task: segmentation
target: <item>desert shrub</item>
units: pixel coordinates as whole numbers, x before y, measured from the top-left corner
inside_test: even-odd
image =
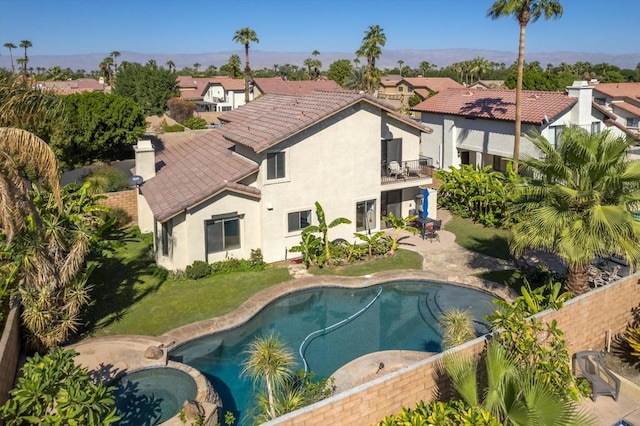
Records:
[[[193,102],[182,99],[178,97],[173,97],[175,98],[170,98],[167,102],[167,107],[169,111],[170,116],[177,122],[182,123],[186,120],[192,117],[193,113],[197,107]]]
[[[209,276],[212,272],[212,265],[204,261],[196,260],[190,265],[186,266],[184,273],[186,278],[189,279],[195,280]]]
[[[121,229],[128,225],[132,222],[132,219],[128,212],[122,208],[115,207],[110,209],[108,213],[108,217],[114,219],[114,222],[113,226],[117,229]]]
[[[102,193],[115,192],[128,189],[130,186],[126,175],[115,167],[106,165],[102,165],[94,168],[87,177],[85,181],[91,183],[88,192],[93,195]]]
[[[252,249],[251,251],[251,255],[249,261],[252,270],[256,271],[260,271],[265,269],[267,265],[264,261],[262,253],[260,249]]]
[[[179,132],[184,132],[184,128],[182,125],[178,124],[173,124],[175,125],[167,125],[163,126],[164,131],[168,133]]]
[[[217,274],[223,274],[235,272],[244,272],[251,271],[252,267],[250,261],[246,259],[238,259],[231,257],[222,261],[215,262],[211,264],[212,268],[212,273]]]
[[[183,124],[184,126],[189,128],[193,130],[205,129],[209,126],[206,120],[202,118],[193,116],[184,121]]]

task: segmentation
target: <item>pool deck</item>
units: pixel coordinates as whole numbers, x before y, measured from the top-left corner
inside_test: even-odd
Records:
[[[400,232],[399,247],[415,251],[424,257],[422,270],[383,272],[361,277],[311,276],[302,265],[292,264],[289,268],[294,279],[258,292],[237,309],[223,316],[193,323],[170,331],[160,336],[113,336],[89,339],[69,347],[79,352],[76,361],[104,379],[110,379],[123,372],[151,366],[164,365],[164,361],[146,359],[143,354],[148,347],[173,342],[178,344],[197,337],[232,328],[245,322],[261,310],[265,305],[283,295],[306,288],[333,286],[357,288],[375,285],[379,283],[397,280],[432,280],[459,284],[492,292],[505,299],[514,297],[513,291],[499,284],[477,278],[474,274],[491,270],[514,269],[514,263],[468,251],[455,243],[455,235],[444,230],[439,232],[439,241],[422,239],[420,235]],[[624,418],[634,425],[640,426],[640,398],[627,394],[623,391],[617,403],[606,397],[599,397],[595,403],[590,400],[584,401],[581,406],[593,414],[602,426],[609,426]],[[340,369],[339,390],[344,390],[360,382],[364,374],[371,375],[371,362],[379,364],[377,360],[381,356],[364,356]],[[397,354],[384,354],[385,367],[375,374],[389,373],[393,367],[401,368],[412,356],[403,351],[393,351]],[[445,224],[450,218],[449,212],[438,210],[438,216]],[[549,259],[529,257],[531,264]]]

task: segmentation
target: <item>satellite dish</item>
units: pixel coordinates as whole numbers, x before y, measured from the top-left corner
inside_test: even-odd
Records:
[[[129,184],[132,186],[140,186],[144,181],[143,177],[138,175],[132,175],[128,180]]]

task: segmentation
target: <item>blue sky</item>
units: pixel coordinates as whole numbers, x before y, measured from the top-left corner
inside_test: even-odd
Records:
[[[386,49],[436,49],[459,48],[484,49],[517,52],[518,26],[514,19],[504,18],[494,21],[486,18],[486,13],[494,0],[225,0],[0,0],[0,52],[2,56],[8,55],[3,43],[12,42],[17,45],[24,39],[31,40],[30,55],[55,55],[105,53],[115,50],[145,53],[165,53],[170,54],[239,51],[241,47],[232,41],[235,31],[246,26],[255,30],[260,41],[253,49],[264,51],[297,52],[353,52],[357,49],[368,26],[378,24],[383,28],[387,38]],[[541,20],[527,27],[526,52],[570,51],[604,53],[640,53],[640,26],[638,22],[639,0],[560,0],[564,8],[562,19],[547,21]]]

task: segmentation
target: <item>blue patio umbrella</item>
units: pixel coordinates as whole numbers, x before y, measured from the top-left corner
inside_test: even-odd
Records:
[[[428,201],[429,193],[428,188],[424,188],[423,191],[423,198],[421,216],[425,219],[428,215],[428,209],[429,199]]]

